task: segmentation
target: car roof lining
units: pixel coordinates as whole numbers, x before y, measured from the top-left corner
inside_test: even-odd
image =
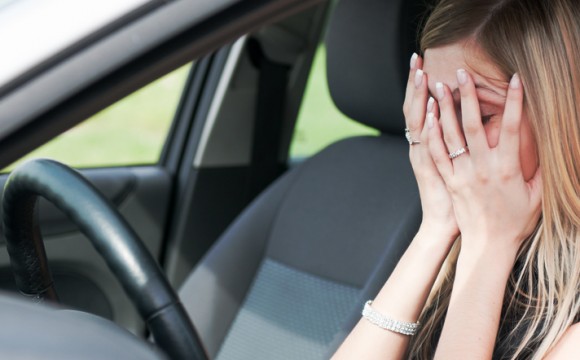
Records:
[[[20,74],[4,83],[0,84],[0,98],[13,91],[35,77],[70,57],[104,38],[134,21],[141,18],[146,14],[158,8],[168,2],[167,0],[149,0],[149,2],[143,4],[109,23],[103,27],[85,37],[66,46],[63,50],[57,51],[45,59],[40,59],[40,61]]]

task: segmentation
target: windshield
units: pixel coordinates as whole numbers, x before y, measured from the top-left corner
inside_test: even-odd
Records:
[[[0,0],[0,48],[2,52],[0,59],[0,87],[48,59],[125,15],[148,3],[157,0]]]

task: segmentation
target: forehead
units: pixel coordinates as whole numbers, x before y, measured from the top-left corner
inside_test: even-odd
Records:
[[[481,84],[491,88],[503,88],[506,81],[503,77],[497,66],[486,57],[483,52],[475,43],[466,41],[429,49],[425,50],[423,71],[429,75],[429,88],[434,90],[435,82],[442,82],[449,86],[452,92],[458,85],[456,75],[457,69],[465,69],[472,75],[476,84]]]
[[[448,45],[434,48],[430,48],[425,51],[424,58],[424,63],[423,70],[428,73],[433,75],[453,71],[452,69],[465,68],[466,64],[466,53],[467,51],[463,43],[455,43],[457,44]]]

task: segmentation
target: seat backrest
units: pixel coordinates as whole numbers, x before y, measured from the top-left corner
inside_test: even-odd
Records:
[[[365,300],[374,296],[394,267],[417,229],[420,219],[419,195],[408,159],[408,146],[403,135],[404,123],[401,111],[410,50],[403,32],[407,27],[408,0],[343,0],[337,5],[329,28],[327,41],[329,82],[333,98],[340,109],[356,120],[381,130],[381,136],[351,138],[334,144],[285,174],[256,199],[234,222],[208,253],[184,283],[180,295],[207,349],[210,358],[229,359],[326,359],[352,327]]]

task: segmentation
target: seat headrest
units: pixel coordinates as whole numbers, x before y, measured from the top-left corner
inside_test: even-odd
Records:
[[[425,9],[425,0],[343,0],[337,4],[331,19],[326,39],[327,53],[327,76],[331,95],[338,108],[346,115],[359,122],[377,129],[384,133],[402,134],[405,125],[402,110],[410,57],[418,49],[417,42],[418,36],[417,29]]]

